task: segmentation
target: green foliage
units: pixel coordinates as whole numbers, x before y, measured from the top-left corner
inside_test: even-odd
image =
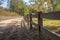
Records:
[[[56,7],[56,11],[60,11],[60,4],[57,4]]]
[[[53,11],[60,11],[60,0],[51,0],[52,2],[53,7]]]
[[[56,1],[52,0],[30,0],[30,5],[26,5],[22,0],[11,0],[10,5],[11,12],[12,11],[16,12],[22,15],[24,15],[34,12],[32,13],[37,13],[39,11],[46,12],[59,11],[60,10],[60,6],[59,6],[60,4],[60,0],[54,0]],[[48,7],[47,9],[44,5],[45,2],[49,3],[48,4],[47,3]],[[31,2],[35,2],[35,4],[31,4]]]
[[[60,28],[60,26],[47,26],[45,27],[51,30],[55,29]]]
[[[55,11],[60,11],[60,0],[56,0]]]
[[[42,4],[41,5],[41,0],[30,0],[30,4],[32,2],[36,3],[31,5],[31,9],[33,9],[35,11],[41,11],[40,7]]]
[[[24,15],[30,14],[29,13],[29,6],[26,5],[25,7],[25,11]]]
[[[30,4],[31,2],[35,2],[35,4],[32,4],[33,10],[39,11],[46,12],[59,11],[60,9],[60,0],[30,0]],[[45,7],[46,5],[44,7],[44,3],[47,2],[48,9],[47,7]]]
[[[10,10],[18,13],[22,15],[24,15],[26,8],[26,6],[24,2],[22,1],[24,0],[11,0],[10,5]]]

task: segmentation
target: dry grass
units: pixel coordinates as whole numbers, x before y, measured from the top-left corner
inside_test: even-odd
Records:
[[[3,9],[0,9],[0,22],[1,20],[10,19],[20,17],[21,17],[18,13],[7,11]]]
[[[43,19],[43,25],[46,26],[60,26],[60,20],[55,20],[47,19]]]
[[[0,17],[3,16],[13,16],[11,17],[17,16],[15,17],[19,16],[20,16],[20,15],[14,12],[4,11],[5,10],[0,10]]]
[[[60,20],[56,20],[46,19],[44,17],[43,22],[43,26],[48,27],[46,28],[51,29],[60,28]],[[38,22],[37,18],[33,18],[33,20],[36,24]]]

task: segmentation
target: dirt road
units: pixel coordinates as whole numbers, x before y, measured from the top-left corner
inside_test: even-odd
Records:
[[[4,21],[0,21],[0,27],[5,27],[15,25],[16,26],[20,25],[20,23],[23,18],[22,16],[21,18],[17,18],[5,20]]]
[[[9,19],[8,20],[0,21],[0,40],[38,40],[39,36],[36,34],[37,32],[36,33],[32,31],[26,29],[29,28],[25,26],[25,22],[23,18],[23,17],[19,18]],[[33,36],[33,34],[34,34],[34,35]],[[36,35],[37,35],[37,36],[36,37]]]

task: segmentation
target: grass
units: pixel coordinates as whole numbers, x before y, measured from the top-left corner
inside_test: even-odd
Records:
[[[13,18],[17,18],[21,17],[18,13],[12,12],[2,9],[0,9],[0,20],[10,19]]]
[[[51,30],[58,28],[60,28],[60,26],[47,26],[45,27]]]
[[[0,17],[5,16],[17,17],[18,15],[18,17],[21,16],[17,13],[8,11],[0,8]]]
[[[38,23],[38,19],[37,18],[33,18],[32,20],[33,22]]]
[[[60,28],[60,20],[54,20],[43,18],[43,26],[49,29],[53,29]],[[38,19],[36,18],[31,19],[34,21],[32,22],[38,23]]]
[[[0,17],[5,16],[17,17],[18,16],[19,18],[20,15],[14,12],[4,11],[0,11]]]

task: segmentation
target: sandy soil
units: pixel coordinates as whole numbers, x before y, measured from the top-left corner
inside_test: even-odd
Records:
[[[4,21],[0,21],[0,27],[4,27],[5,25],[5,27],[15,25],[15,26],[20,25],[20,23],[23,18],[21,17],[22,18],[17,18],[5,20]]]

